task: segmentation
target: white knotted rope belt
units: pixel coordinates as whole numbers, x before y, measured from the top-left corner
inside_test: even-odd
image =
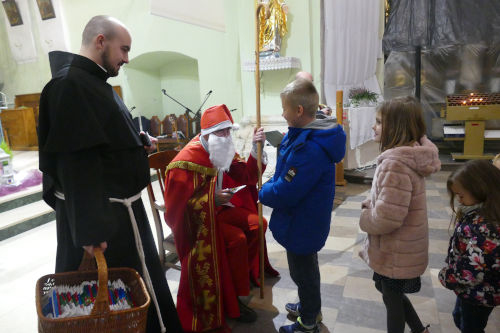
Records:
[[[143,274],[147,287],[150,293],[154,303],[158,317],[162,333],[165,333],[166,331],[160,311],[158,303],[151,279],[145,262],[145,257],[143,247],[134,213],[132,207],[132,203],[136,201],[141,198],[141,191],[139,193],[129,198],[121,199],[113,198],[109,198],[110,202],[114,202],[121,203],[127,207],[129,214],[132,226],[134,233],[136,248],[140,258],[142,266]]]

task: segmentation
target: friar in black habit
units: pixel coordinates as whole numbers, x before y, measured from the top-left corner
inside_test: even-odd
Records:
[[[129,267],[135,269],[146,279],[134,238],[130,215],[126,206],[119,202],[111,202],[110,198],[124,199],[131,198],[133,214],[137,223],[145,257],[145,265],[150,276],[163,322],[169,333],[182,331],[168,285],[160,263],[145,210],[139,194],[150,181],[147,153],[155,146],[144,146],[127,109],[123,102],[106,80],[117,75],[122,65],[128,63],[128,56],[131,46],[131,37],[127,28],[117,19],[107,16],[96,16],[88,22],[83,32],[80,55],[63,52],[52,52],[49,56],[53,78],[43,89],[40,102],[39,121],[39,157],[40,169],[43,173],[43,199],[56,211],[57,241],[56,273],[77,270],[85,250],[92,255],[94,246],[104,249],[108,267]],[[152,300],[148,315],[148,332],[160,332],[160,323]]]

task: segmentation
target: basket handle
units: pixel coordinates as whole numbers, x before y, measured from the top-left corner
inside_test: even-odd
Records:
[[[108,291],[108,270],[106,261],[103,253],[101,249],[97,247],[94,247],[94,253],[97,264],[98,272],[98,290],[96,299],[92,310],[90,315],[103,314],[107,314],[110,310],[109,306]]]

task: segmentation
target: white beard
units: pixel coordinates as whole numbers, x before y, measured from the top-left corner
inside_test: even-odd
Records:
[[[229,170],[232,161],[235,154],[235,148],[232,139],[230,135],[226,137],[219,137],[215,135],[210,134],[208,140],[208,147],[209,157],[211,162],[217,169],[225,172]]]

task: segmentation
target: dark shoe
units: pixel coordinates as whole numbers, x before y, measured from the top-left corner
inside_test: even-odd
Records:
[[[299,317],[300,315],[300,302],[296,303],[287,303],[285,306],[285,310],[291,315],[295,317]],[[316,319],[316,323],[320,323],[322,320],[322,314],[321,312],[317,315]]]
[[[423,331],[420,333],[430,333],[429,329],[430,325],[426,325],[428,326],[425,326]]]
[[[240,315],[236,320],[240,322],[247,323],[251,323],[256,321],[257,319],[257,313],[238,299],[239,311],[240,309]]]
[[[279,332],[280,333],[320,333],[319,328],[317,324],[310,328],[305,327],[300,323],[300,319],[298,319],[298,321],[290,325],[280,327]]]

